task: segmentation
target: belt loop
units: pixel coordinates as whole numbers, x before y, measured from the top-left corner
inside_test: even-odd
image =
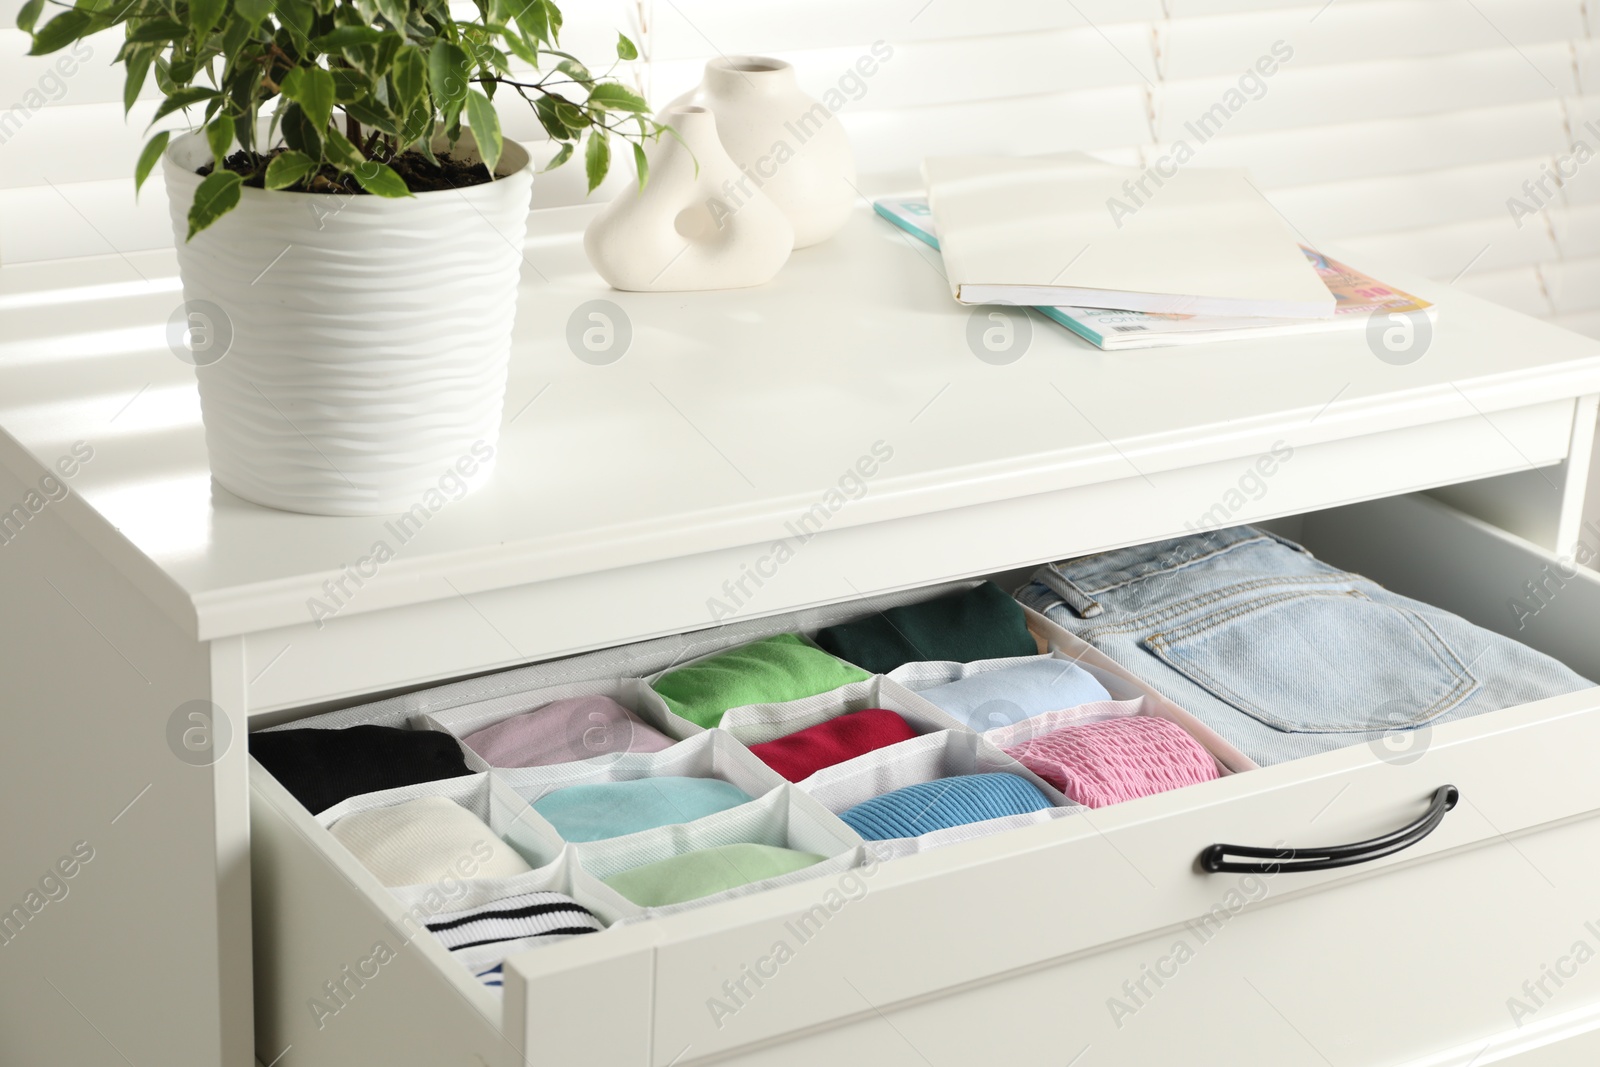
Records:
[[[1054,563],[1046,565],[1037,576],[1058,595],[1071,610],[1081,618],[1094,618],[1104,613],[1103,606],[1082,590],[1062,573]]]

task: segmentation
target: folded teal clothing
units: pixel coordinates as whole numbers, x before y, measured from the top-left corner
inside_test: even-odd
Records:
[[[892,608],[818,631],[815,637],[818,647],[874,673],[885,674],[908,662],[933,661],[965,662],[1032,655],[1040,650],[1028,627],[1022,606],[992,582],[985,583],[919,603]]]
[[[1032,782],[1011,773],[985,773],[919,783],[872,798],[841,813],[839,817],[868,841],[916,837],[938,830],[1050,808],[1052,803]]]
[[[634,780],[577,784],[556,790],[530,805],[552,824],[565,840],[576,842],[598,841],[667,825],[689,822],[752,801],[752,797],[737,787],[721,779],[667,776]]]
[[[998,669],[976,673],[954,681],[918,691],[920,695],[978,732],[1009,725],[1044,713],[1112,699],[1102,684],[1084,668],[1068,660],[1045,658],[1026,661]]]
[[[808,644],[798,635],[786,632],[741,646],[667,673],[652,685],[677,715],[707,729],[717,727],[727,709],[753,704],[780,703],[820,694],[871,677],[866,672]]]
[[[634,903],[644,907],[657,907],[686,902],[802,869],[822,861],[823,855],[756,843],[737,843],[681,854],[625,871],[604,880],[606,884]]]

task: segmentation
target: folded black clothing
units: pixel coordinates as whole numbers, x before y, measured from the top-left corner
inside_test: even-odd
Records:
[[[919,603],[892,608],[858,620],[825,628],[816,633],[815,642],[821,649],[873,673],[884,674],[908,662],[931,661],[971,662],[979,660],[1036,655],[1039,651],[1020,604],[990,581],[977,586]]]
[[[249,752],[314,815],[350,797],[391,788],[471,774],[457,740],[450,734],[428,730],[413,730],[374,725],[362,725],[341,729],[306,728],[254,733],[250,737]]]

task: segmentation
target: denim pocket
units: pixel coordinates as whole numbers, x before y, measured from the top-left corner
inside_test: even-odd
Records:
[[[1419,726],[1455,707],[1480,688],[1480,683],[1423,617],[1408,609],[1378,603],[1357,590],[1298,589],[1232,604],[1204,617],[1145,637],[1143,645],[1175,670],[1240,711],[1275,729],[1296,734],[1385,730]]]

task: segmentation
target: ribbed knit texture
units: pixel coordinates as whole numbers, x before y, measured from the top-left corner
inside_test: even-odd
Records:
[[[916,837],[938,830],[1003,817],[1047,809],[1053,805],[1034,784],[1016,775],[1007,773],[986,773],[938,780],[909,786],[875,797],[841,813],[839,817],[869,841]]]
[[[982,671],[954,681],[919,691],[920,695],[979,733],[1007,725],[1044,713],[1112,699],[1103,685],[1084,668],[1066,659],[1036,659],[989,671]]]
[[[1196,740],[1175,723],[1154,716],[1129,716],[1062,728],[1006,749],[1014,758],[1078,803],[1094,808],[1215,779],[1219,775],[1215,760]]]
[[[560,788],[531,804],[535,811],[547,819],[566,840],[576,842],[598,841],[671,824],[684,823],[749,802],[753,799],[741,789],[721,779],[667,776],[634,780],[586,783]]]
[[[799,870],[823,861],[822,855],[755,843],[737,843],[682,854],[619,873],[603,881],[633,903],[643,907],[656,907],[685,902]]]
[[[749,746],[751,752],[790,782],[799,782],[820,770],[874,750],[918,736],[902,716],[890,710],[873,708],[845,714],[772,741]]]
[[[517,714],[466,736],[462,741],[494,767],[514,768],[553,765],[621,752],[654,752],[669,748],[673,741],[638,718],[634,713],[606,695],[591,695],[558,700],[531,711]]]
[[[335,821],[328,829],[386,886],[422,885],[442,882],[448,879],[480,879],[509,877],[529,872],[532,868],[476,815],[446,797],[426,796],[392,806],[352,813]]]
[[[785,702],[824,693],[870,677],[863,671],[806,643],[798,634],[789,633],[776,635],[720,653],[663,675],[653,686],[676,714],[707,729],[716,727],[727,709],[747,705]]]
[[[449,949],[454,952],[491,944],[535,937],[588,933],[603,929],[603,924],[587,909],[565,894],[547,891],[538,891],[511,896],[470,909],[436,914],[427,923],[427,928]]]
[[[342,729],[294,729],[250,734],[249,752],[314,815],[348,798],[370,792],[470,774],[457,740],[449,734],[428,730],[409,730],[377,725],[360,725]]]
[[[955,592],[923,603],[896,607],[858,620],[821,629],[814,638],[820,648],[874,673],[883,675],[908,662],[933,661],[971,662],[976,660],[1037,655],[1038,643],[1028,630],[1022,607],[995,584],[986,582],[970,590]]]

